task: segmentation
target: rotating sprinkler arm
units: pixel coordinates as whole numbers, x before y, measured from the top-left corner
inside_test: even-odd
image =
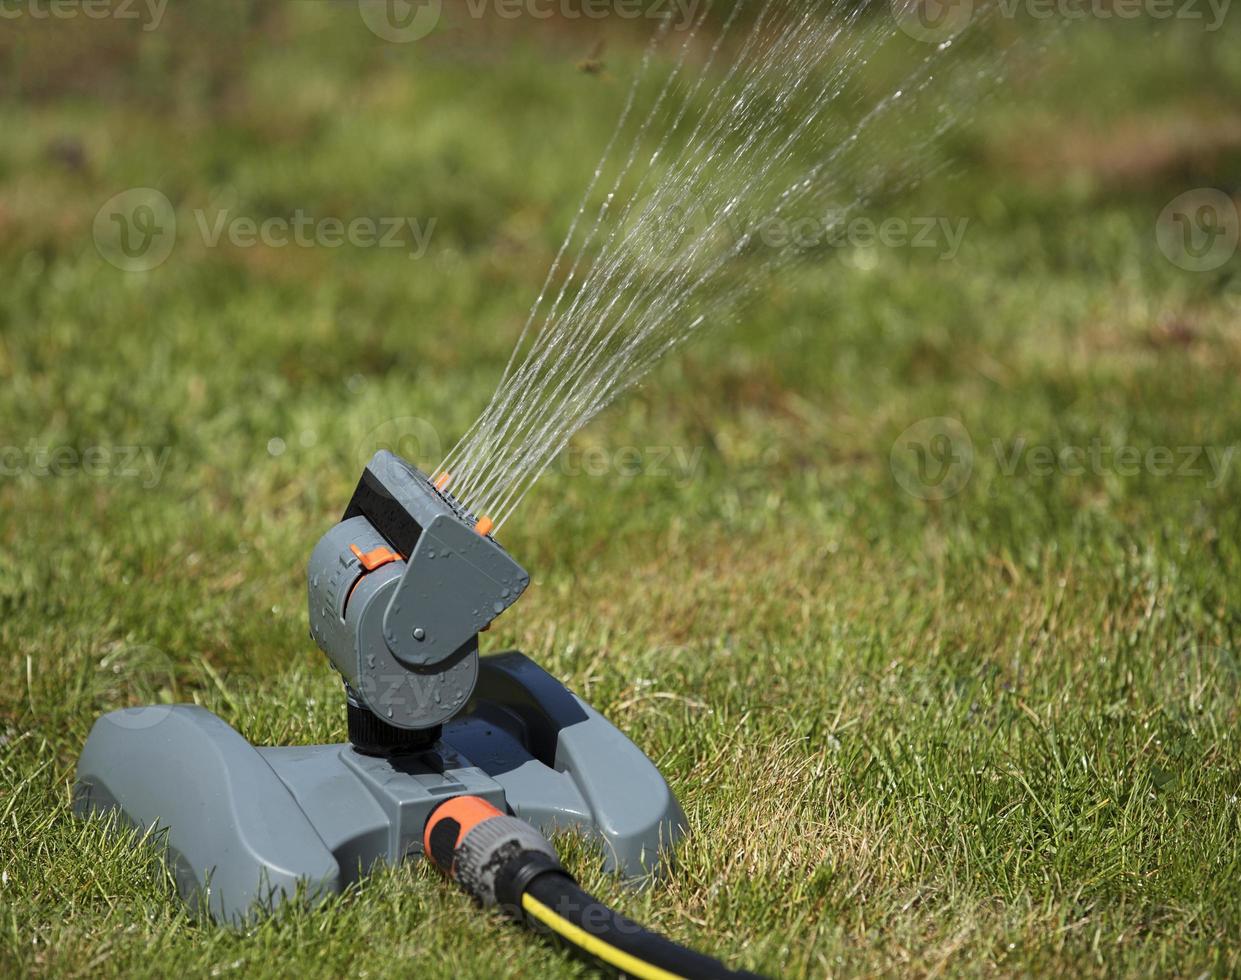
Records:
[[[346,681],[350,704],[351,738],[355,719],[365,742],[380,738],[373,748],[408,747],[411,739],[434,737],[439,727],[466,705],[478,675],[478,634],[523,594],[530,577],[488,533],[490,521],[476,519],[411,464],[384,450],[370,459],[342,519],[319,542],[311,556],[308,573],[311,635]]]

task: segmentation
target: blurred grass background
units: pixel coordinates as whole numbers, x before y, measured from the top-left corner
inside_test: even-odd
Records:
[[[999,90],[951,88],[963,119],[938,152],[936,177],[877,204],[873,218],[938,216],[967,225],[960,252],[843,245],[772,279],[739,324],[702,337],[583,433],[507,527],[503,543],[535,576],[530,595],[488,635],[489,649],[521,647],[599,707],[664,768],[696,831],[666,883],[636,895],[599,876],[585,849],[572,852],[587,884],[676,938],[769,974],[1236,974],[1241,930],[1238,715],[1241,444],[1241,261],[1188,272],[1161,252],[1155,224],[1170,201],[1195,188],[1241,193],[1241,55],[1235,22],[1089,18],[1016,50]],[[33,17],[47,5],[30,0],[0,22],[0,747],[0,970],[7,974],[575,976],[583,969],[477,911],[420,866],[383,872],[325,908],[289,907],[245,933],[216,929],[185,914],[144,850],[69,817],[75,756],[99,712],[154,700],[202,702],[259,743],[343,739],[338,682],[306,635],[303,570],[311,545],[338,515],[366,458],[384,444],[432,466],[486,402],[629,88],[648,21],[477,17],[451,7],[428,38],[400,45],[376,36],[352,2],[171,3],[158,19]],[[433,227],[425,255],[402,249],[205,245],[196,213],[288,218],[299,210],[317,217],[410,217]],[[176,210],[177,239],[169,259],[147,273],[118,270],[91,236],[104,202],[138,186],[159,190]],[[1173,467],[1003,465],[1025,446],[1059,452],[1093,446],[1173,454]],[[916,449],[953,418],[952,496],[919,481]],[[881,89],[901,60],[894,46],[856,84]],[[877,142],[892,169],[908,166],[899,132]],[[1003,19],[982,40],[999,44],[1026,26]]]

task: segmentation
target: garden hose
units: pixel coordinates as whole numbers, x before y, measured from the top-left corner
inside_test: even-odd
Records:
[[[552,934],[575,951],[619,975],[649,980],[672,980],[676,978],[756,978],[755,974],[733,971],[715,959],[680,946],[619,914],[580,888],[561,864],[555,849],[537,829],[522,820],[505,814],[480,797],[453,797],[432,811],[424,833],[425,852],[435,865],[485,907],[496,907],[539,932]]]

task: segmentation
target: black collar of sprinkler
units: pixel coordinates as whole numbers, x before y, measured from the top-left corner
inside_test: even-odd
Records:
[[[349,740],[355,751],[365,755],[380,757],[392,757],[411,754],[431,749],[442,735],[442,726],[437,725],[426,729],[404,729],[388,724],[361,702],[356,693],[345,684],[348,734]]]

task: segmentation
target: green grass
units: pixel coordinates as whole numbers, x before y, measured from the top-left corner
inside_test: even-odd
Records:
[[[566,845],[586,885],[669,935],[752,969],[780,975],[1226,975],[1241,972],[1241,752],[1237,731],[1241,675],[1241,461],[1188,474],[1109,462],[1086,469],[1007,463],[1017,446],[1227,450],[1241,443],[1241,259],[1210,272],[1183,272],[1161,255],[1153,229],[1164,204],[1193,186],[1238,187],[1241,66],[1233,27],[1212,36],[1175,23],[1158,34],[1114,24],[1084,25],[1021,55],[1005,85],[946,144],[941,177],[884,204],[877,216],[948,215],[971,223],[953,262],[910,249],[838,249],[769,282],[740,325],[704,336],[578,437],[578,454],[640,447],[648,468],[634,475],[553,470],[504,532],[504,544],[535,576],[529,595],[488,634],[489,649],[522,648],[608,715],[662,766],[694,828],[666,882],[636,895],[601,875],[586,848]],[[601,76],[574,70],[605,26],[465,23],[417,45],[391,48],[364,31],[349,4],[228,5],[212,16],[176,7],[158,31],[82,21],[16,27],[0,45],[0,442],[19,449],[0,485],[0,974],[578,976],[582,968],[475,908],[422,866],[388,870],[313,911],[294,905],[244,932],[214,927],[186,914],[150,851],[69,815],[74,760],[96,715],[118,706],[170,700],[203,703],[258,743],[343,739],[338,684],[305,628],[303,565],[377,444],[394,442],[426,464],[465,429],[493,386],[626,89],[638,32],[613,31]],[[406,215],[437,219],[431,249],[418,262],[393,249],[203,248],[192,212],[220,206],[244,215]],[[90,239],[95,212],[114,193],[155,186],[174,202],[182,235],[170,259],[151,273],[123,273],[101,260]],[[922,500],[904,431],[940,416],[958,420],[974,451],[968,481],[947,500]],[[144,447],[166,463],[137,475],[34,472],[29,447]]]

